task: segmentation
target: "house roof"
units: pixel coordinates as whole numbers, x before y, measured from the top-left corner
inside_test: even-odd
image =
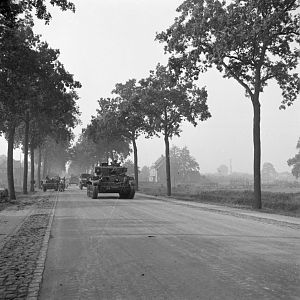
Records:
[[[165,161],[165,158],[162,154],[161,157],[155,161],[152,167],[156,169],[160,168],[162,166]]]

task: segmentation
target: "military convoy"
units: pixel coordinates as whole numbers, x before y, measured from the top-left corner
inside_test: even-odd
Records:
[[[110,165],[107,163],[103,163],[99,166],[95,167],[95,175],[92,175],[87,181],[87,196],[93,199],[98,199],[98,193],[119,193],[120,199],[133,199],[135,194],[135,189],[134,178],[130,176],[126,175],[127,169],[126,167],[123,167],[118,163],[115,162]]]
[[[69,179],[61,178],[58,176],[52,178],[46,177],[41,183],[41,189],[45,192],[50,189],[57,191],[63,192],[67,186],[73,183],[78,184],[80,189],[87,188],[87,196],[97,200],[99,193],[118,193],[121,199],[133,199],[135,195],[135,188],[134,177],[128,176],[126,173],[128,168],[120,166],[120,164],[115,161],[110,164],[106,163],[101,163],[100,166],[96,166],[94,175],[86,173],[82,173],[79,177],[73,176]]]

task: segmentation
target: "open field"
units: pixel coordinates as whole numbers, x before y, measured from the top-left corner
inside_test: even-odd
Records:
[[[206,189],[186,187],[175,187],[172,192],[172,197],[182,200],[207,203],[252,209],[253,193],[251,190],[232,189]],[[280,193],[280,188],[272,190],[272,189],[262,191],[262,211],[266,212],[282,214],[291,216],[300,217],[300,188],[292,188],[282,189]],[[152,195],[162,196],[166,196],[166,189],[162,184],[144,183],[139,184],[139,190],[144,193]]]

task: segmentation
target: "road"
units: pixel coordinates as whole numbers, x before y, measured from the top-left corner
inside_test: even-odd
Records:
[[[137,194],[134,200],[123,200],[114,195],[99,195],[98,199],[87,198],[85,190],[81,191],[75,186],[64,193],[60,193],[55,212],[41,289],[39,299],[188,299],[300,299],[300,237],[299,230],[278,224],[272,224],[254,219],[197,208],[178,202],[155,200]]]

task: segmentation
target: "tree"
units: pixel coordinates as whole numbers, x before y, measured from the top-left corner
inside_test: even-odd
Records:
[[[26,0],[16,1],[5,0],[0,3],[0,59],[0,79],[1,83],[0,90],[0,116],[6,116],[6,120],[0,119],[0,134],[4,132],[8,141],[7,173],[8,179],[8,184],[10,199],[15,199],[13,168],[13,148],[16,128],[19,126],[21,121],[20,112],[25,112],[23,97],[30,88],[27,78],[30,73],[30,59],[28,59],[33,52],[30,44],[31,40],[26,38],[24,27],[28,29],[33,24],[31,12],[35,8],[37,17],[44,20],[48,23],[51,17],[44,0],[38,1],[33,0],[25,1]],[[75,10],[74,4],[66,0],[54,0],[49,3],[59,6],[63,10]]]
[[[10,199],[15,199],[13,168],[13,153],[16,128],[21,124],[23,115],[26,110],[26,101],[24,101],[24,97],[28,96],[28,90],[30,90],[29,82],[28,78],[34,70],[34,66],[32,63],[33,54],[32,45],[34,42],[34,38],[32,35],[28,35],[28,27],[26,23],[19,26],[19,27],[6,32],[1,36],[0,47],[0,97],[1,101],[0,112],[0,132],[4,132],[8,143],[7,167],[8,187]],[[2,42],[4,38],[6,43]]]
[[[70,141],[62,141],[58,142],[54,139],[50,137],[48,137],[44,143],[42,147],[42,154],[44,158],[44,168],[43,173],[44,177],[47,175],[52,176],[59,175],[64,172],[66,171],[66,164],[69,160],[69,154],[68,150],[70,147]]]
[[[170,150],[170,168],[173,185],[180,184],[189,184],[198,183],[200,179],[200,168],[198,163],[193,156],[190,155],[190,152],[186,146],[182,148],[173,145]],[[164,155],[161,155],[159,159],[157,159],[153,166],[156,171],[156,179],[158,182],[162,182],[166,181],[166,172],[162,171],[166,168],[166,160]],[[148,167],[148,174],[147,179],[150,175],[150,170]]]
[[[296,149],[298,149],[298,153],[292,158],[290,158],[287,162],[288,165],[291,166],[292,166],[292,172],[293,176],[294,176],[298,179],[300,176],[300,137],[297,143]]]
[[[225,165],[220,165],[217,169],[218,173],[223,176],[229,175],[228,174],[228,167]]]
[[[195,177],[200,174],[199,173],[200,168],[198,163],[195,159],[195,158],[190,155],[190,152],[186,146],[182,148],[175,146],[175,145],[171,147],[170,152],[170,158],[171,172],[173,175],[173,181],[179,183],[184,183],[193,181],[193,177]]]
[[[262,180],[267,182],[274,181],[276,179],[277,175],[277,173],[272,163],[266,162],[263,165],[261,173],[262,175]]]
[[[41,65],[41,52],[37,49],[46,43],[41,43],[38,36],[34,35],[30,26],[22,26],[18,30],[23,37],[23,39],[25,46],[21,50],[25,59],[26,57],[26,64],[23,62],[20,66],[23,70],[25,76],[22,76],[22,85],[27,88],[22,90],[22,97],[19,104],[23,109],[17,117],[19,118],[20,124],[16,129],[15,139],[15,145],[19,145],[20,143],[23,145],[24,159],[23,189],[23,193],[27,194],[28,161],[28,149],[29,143],[30,123],[32,122],[33,116],[39,115],[39,108],[44,104],[38,92],[41,90],[40,83],[42,78],[46,78],[48,76],[41,76],[41,69],[43,69],[43,65]],[[33,172],[31,172],[31,176],[33,176]]]
[[[284,108],[291,105],[299,92],[299,75],[291,72],[298,64],[299,51],[292,46],[300,41],[300,17],[296,10],[300,6],[299,1],[295,0],[280,1],[276,0],[264,1],[251,0],[247,1],[235,0],[230,2],[214,0],[197,1],[193,0],[186,0],[178,9],[180,15],[168,30],[157,35],[158,40],[167,43],[165,50],[173,54],[168,63],[177,74],[181,74],[186,80],[197,80],[200,72],[214,66],[221,72],[225,78],[233,78],[245,89],[246,95],[250,98],[253,108],[254,179],[254,208],[261,208],[261,178],[260,174],[261,156],[260,129],[260,94],[270,79],[275,79],[281,88],[283,99],[280,107]]]
[[[100,143],[95,143],[89,135],[89,132],[85,129],[83,129],[81,134],[78,140],[74,146],[69,150],[70,159],[69,172],[71,174],[77,174],[85,172],[89,172],[89,170],[93,169],[97,162],[101,162],[105,160],[105,153],[103,145]]]
[[[104,151],[105,157],[106,162],[117,160],[124,161],[131,151],[130,146],[130,140],[122,134],[119,125],[116,111],[117,107],[117,100],[110,98],[102,98],[98,99],[99,107],[97,110],[97,117],[92,116],[91,123],[87,125],[86,132],[87,136],[96,144],[98,144],[101,148],[102,154]]]
[[[140,173],[140,177],[139,175],[141,181],[146,182],[150,181],[149,180],[150,174],[150,168],[147,166],[143,166]]]
[[[16,141],[16,129],[19,133],[17,142],[24,139],[25,164],[24,173],[24,193],[27,193],[27,166],[28,144],[30,141],[31,149],[31,155],[34,155],[34,150],[42,141],[41,135],[45,136],[53,132],[57,140],[61,140],[62,136],[67,137],[66,133],[77,124],[77,117],[79,113],[76,101],[78,97],[74,89],[81,87],[80,83],[74,80],[72,75],[67,72],[64,67],[57,59],[60,51],[50,49],[46,43],[40,43],[38,38],[32,32],[31,28],[23,24],[24,25],[6,32],[7,42],[0,44],[1,55],[0,77],[1,114],[0,117],[0,131],[4,132],[8,141],[8,149],[7,168],[9,193],[11,199],[15,199],[13,171],[13,148]],[[19,129],[23,126],[24,134]],[[34,175],[33,164],[31,175]],[[31,182],[35,181],[32,177]],[[35,127],[31,128],[34,123]],[[38,140],[38,132],[40,137]]]
[[[118,83],[113,91],[113,92],[119,96],[118,100],[117,111],[117,122],[120,127],[119,129],[123,135],[131,140],[133,148],[134,158],[134,174],[136,186],[136,190],[138,190],[138,178],[139,174],[138,169],[138,153],[136,141],[139,136],[144,132],[148,130],[146,128],[147,124],[145,121],[144,113],[144,109],[142,103],[141,87],[136,85],[136,79],[131,79],[124,84]]]
[[[158,64],[155,71],[151,71],[149,77],[140,81],[141,85],[144,89],[143,104],[149,125],[149,130],[157,134],[161,133],[164,137],[165,146],[166,166],[167,194],[171,195],[170,155],[169,140],[174,136],[180,136],[182,122],[187,121],[196,126],[198,120],[203,121],[209,118],[210,114],[206,103],[207,95],[205,88],[201,89],[190,83],[181,83],[176,80],[168,68],[159,64]]]
[[[131,161],[133,160],[127,159],[125,162],[124,160],[123,167],[126,167],[127,168],[127,172],[130,176],[134,174],[135,172],[135,167],[134,162]]]

